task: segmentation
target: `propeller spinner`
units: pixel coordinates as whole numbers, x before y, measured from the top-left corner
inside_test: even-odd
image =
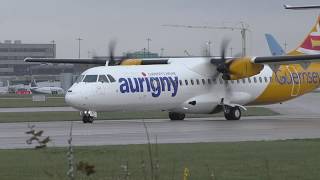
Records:
[[[215,75],[214,74],[214,79],[215,79],[219,76],[220,72],[222,75],[222,79],[226,80],[230,80],[229,67],[229,63],[227,62],[226,55],[227,48],[230,41],[228,39],[224,39],[222,42],[221,46],[221,50],[220,55],[221,53],[220,59],[213,59],[212,58],[211,63],[216,65],[217,68],[216,69],[217,71]]]

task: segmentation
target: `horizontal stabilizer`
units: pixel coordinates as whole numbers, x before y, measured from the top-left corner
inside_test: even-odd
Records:
[[[285,10],[286,9],[297,10],[312,9],[320,9],[320,5],[316,5],[306,6],[296,6],[284,5]]]

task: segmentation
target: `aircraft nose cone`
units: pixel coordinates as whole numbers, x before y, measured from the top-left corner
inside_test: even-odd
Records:
[[[69,89],[65,96],[65,101],[68,105],[72,105],[73,99],[72,95],[71,94],[72,91],[70,90]]]
[[[80,102],[79,101],[80,99],[76,93],[69,89],[66,94],[65,97],[65,102],[69,105],[73,107],[79,107],[80,103],[79,105]]]

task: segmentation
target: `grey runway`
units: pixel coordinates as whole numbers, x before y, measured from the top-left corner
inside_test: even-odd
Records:
[[[222,142],[245,141],[267,140],[290,139],[313,138],[320,138],[320,120],[315,116],[295,116],[250,117],[246,117],[239,121],[227,121],[222,118],[210,118],[188,119],[184,121],[171,121],[163,119],[146,120],[146,124],[153,143],[157,137],[158,143],[185,143],[208,142]],[[145,129],[141,120],[122,120],[112,121],[108,121],[97,121],[93,124],[84,124],[79,121],[73,122],[73,144],[76,146],[101,145],[140,144],[147,143]],[[0,149],[25,148],[32,148],[33,146],[27,145],[26,141],[29,136],[24,133],[27,129],[28,123],[2,123],[0,127]],[[44,130],[44,136],[50,136],[52,139],[50,146],[57,147],[67,146],[67,141],[71,122],[47,122],[31,123],[36,125],[36,129]]]
[[[227,121],[222,118],[210,118],[188,119],[184,121],[180,121],[172,122],[166,119],[145,120],[153,142],[157,139],[158,143],[184,143],[207,142],[222,142],[266,140],[291,139],[314,138],[320,138],[320,110],[319,106],[320,102],[320,93],[311,93],[283,104],[270,105],[266,107],[283,114],[279,116],[261,117],[244,117],[239,121]],[[109,121],[96,121],[92,124],[84,124],[80,121],[74,122],[73,139],[74,145],[78,146],[101,145],[133,144],[143,144],[147,142],[144,126],[141,120],[125,120]],[[0,149],[25,148],[33,148],[25,143],[28,137],[24,132],[28,130],[28,123],[0,123]],[[67,146],[67,141],[71,122],[61,121],[63,122],[33,122],[37,129],[44,130],[44,136],[50,136],[53,141],[49,146],[58,147]],[[0,108],[0,112],[18,112],[75,111],[71,108],[59,107],[54,108],[50,107],[45,108]]]
[[[320,93],[310,93],[308,94],[307,94],[287,102],[285,102],[282,104],[278,104],[262,106],[263,107],[269,108],[281,114],[302,115],[309,115],[311,114],[320,116]],[[71,107],[26,107],[24,108],[0,108],[0,113],[3,112],[57,112],[62,111],[66,112],[71,111],[77,111],[77,110]]]

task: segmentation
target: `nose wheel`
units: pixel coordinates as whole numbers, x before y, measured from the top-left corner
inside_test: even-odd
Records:
[[[185,116],[185,114],[181,113],[169,112],[169,116],[170,120],[174,121],[177,120],[184,120]]]
[[[82,118],[83,123],[93,123],[94,119],[95,118],[89,115],[89,116],[84,115]]]
[[[84,123],[93,123],[94,119],[97,118],[97,112],[93,111],[81,111],[80,114],[82,117],[83,124]]]

